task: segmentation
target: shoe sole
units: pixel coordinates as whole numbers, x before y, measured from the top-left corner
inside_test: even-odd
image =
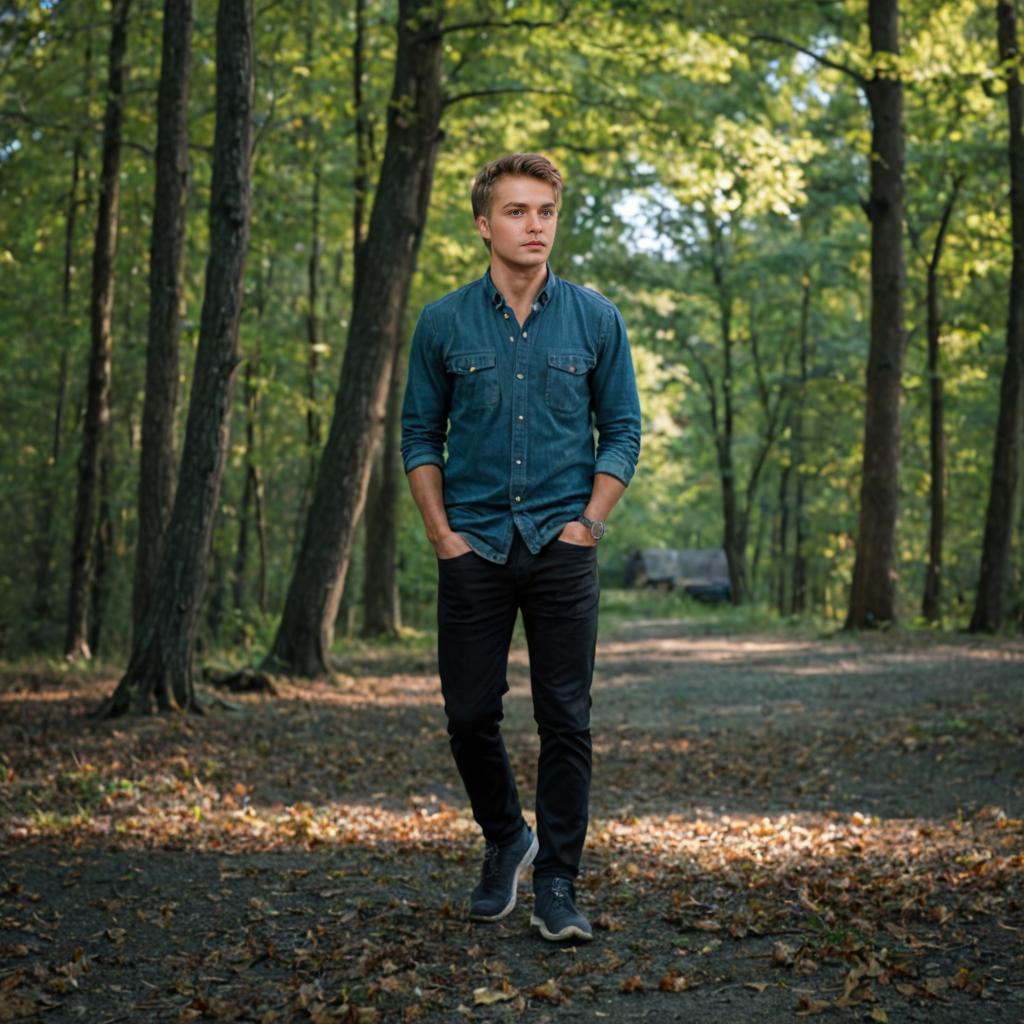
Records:
[[[539,849],[539,841],[535,832],[531,844],[516,868],[510,901],[498,914],[489,916],[470,914],[470,919],[479,922],[494,922],[502,919],[510,914],[516,905],[519,879],[522,873],[534,861]]]
[[[544,921],[536,915],[531,915],[531,926],[539,927],[541,936],[545,939],[551,941],[563,941],[570,938],[577,938],[587,941],[593,940],[593,934],[587,932],[575,925],[568,925],[556,934],[549,931]]]

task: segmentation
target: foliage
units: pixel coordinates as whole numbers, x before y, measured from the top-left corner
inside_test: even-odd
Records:
[[[645,435],[640,469],[603,543],[605,574],[618,579],[629,552],[643,546],[717,546],[722,538],[721,486],[705,371],[721,394],[723,310],[733,331],[734,470],[744,514],[752,599],[771,604],[790,584],[797,475],[803,482],[810,606],[817,615],[842,615],[853,562],[867,332],[867,107],[851,75],[869,70],[864,5],[793,2],[679,5],[670,18],[659,3],[452,0],[446,6],[444,141],[409,319],[425,302],[483,272],[486,255],[471,229],[467,189],[480,162],[503,149],[542,149],[564,168],[568,186],[554,265],[556,272],[604,291],[622,307],[630,328],[643,400]],[[314,461],[329,418],[351,302],[355,107],[352,79],[353,10],[307,0],[259,10],[254,212],[242,338],[257,395],[256,448],[246,454],[242,387],[217,531],[207,645],[234,644],[277,615],[289,577]],[[0,419],[0,490],[6,543],[0,546],[0,650],[25,650],[40,577],[37,557],[48,489],[57,494],[43,638],[58,642],[69,553],[74,471],[85,379],[86,313],[108,22],[106,3],[16,5],[0,22],[0,350],[6,385]],[[943,352],[949,441],[945,616],[962,624],[973,601],[1002,354],[1009,256],[1005,139],[992,13],[972,4],[904,2],[907,137],[909,327],[899,531],[899,607],[912,618],[923,586],[928,520],[927,393],[924,348],[924,260],[953,175],[966,175],[942,262]],[[120,247],[115,288],[112,505],[116,537],[105,638],[111,652],[127,643],[147,299],[146,290],[160,12],[155,0],[144,0],[131,17]],[[194,38],[192,154],[182,363],[186,396],[202,291],[213,101],[213,0],[199,0]],[[248,590],[236,610],[231,590],[248,459],[266,481],[268,610]],[[372,180],[379,158],[394,49],[394,3],[367,5],[364,91]],[[433,560],[409,497],[402,496],[399,553],[403,598],[422,625],[433,593]],[[63,310],[64,244],[76,141],[82,154],[73,228],[70,305]],[[309,257],[322,246],[319,310],[324,335],[312,350],[307,335]],[[807,379],[800,380],[797,343],[804,292],[809,294]],[[57,463],[52,460],[61,358],[69,367]],[[355,560],[340,614],[356,623],[360,568]],[[319,227],[310,226],[315,176],[321,179]],[[773,428],[763,394],[779,404]]]

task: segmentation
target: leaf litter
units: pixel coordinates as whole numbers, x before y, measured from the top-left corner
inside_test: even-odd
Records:
[[[497,926],[471,925],[462,906],[479,866],[480,842],[451,765],[431,664],[390,654],[349,664],[333,682],[278,684],[277,695],[237,695],[241,713],[90,723],[83,715],[116,681],[101,675],[0,673],[0,1020],[53,1020],[434,1022],[464,1020],[767,1021],[821,1015],[850,1020],[1017,1021],[1024,1015],[1024,826],[1024,705],[1019,687],[1024,649],[1010,640],[968,644],[872,637],[802,642],[780,637],[704,637],[677,623],[651,623],[602,644],[595,687],[595,771],[591,827],[578,892],[597,930],[592,944],[563,947],[542,942],[528,927],[529,884],[521,886],[521,907]],[[514,652],[505,733],[524,796],[533,789],[537,752],[524,651]]]

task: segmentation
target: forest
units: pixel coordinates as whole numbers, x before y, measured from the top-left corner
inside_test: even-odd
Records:
[[[1024,431],[1024,118],[1017,0],[294,0],[6,0],[0,17],[0,1021],[406,1021],[779,1021],[822,1014],[835,1021],[1019,1022],[1024,1011],[1024,679],[1021,442]],[[469,190],[481,165],[511,151],[546,153],[566,179],[551,270],[612,299],[627,324],[644,420],[640,464],[600,543],[601,613],[593,691],[594,785],[577,897],[596,930],[591,943],[553,945],[527,929],[522,907],[491,925],[468,921],[464,906],[483,846],[450,757],[435,657],[437,561],[403,477],[398,429],[410,338],[423,305],[484,274],[489,258],[474,228]],[[637,551],[720,551],[732,601],[706,607],[680,593],[626,587]],[[523,793],[535,788],[539,745],[525,641],[514,633],[502,730]]]
[[[724,548],[735,601],[860,627],[897,621],[990,631],[1020,626],[1021,247],[1021,114],[1013,4],[902,3],[848,2],[619,3],[271,4],[234,13],[243,23],[218,29],[214,3],[45,2],[8,5],[2,17],[2,405],[0,469],[8,541],[0,553],[2,656],[41,652],[122,659],[139,650],[150,586],[189,607],[173,643],[318,669],[333,635],[386,634],[430,623],[434,566],[395,454],[404,349],[421,305],[484,272],[487,256],[472,229],[468,190],[477,167],[502,151],[542,150],[562,168],[567,187],[552,269],[615,300],[628,323],[645,414],[642,464],[601,551],[606,582],[620,583],[627,555],[640,548]],[[235,69],[235,99],[217,58],[218,30]],[[179,558],[160,569],[168,529]]]

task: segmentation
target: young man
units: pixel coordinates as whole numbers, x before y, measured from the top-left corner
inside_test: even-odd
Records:
[[[532,922],[548,940],[591,939],[591,925],[576,907],[574,887],[587,828],[591,769],[590,692],[595,654],[599,589],[596,552],[607,519],[635,470],[640,441],[640,409],[625,328],[618,310],[598,293],[557,279],[547,263],[556,232],[563,180],[551,162],[539,154],[511,154],[486,165],[473,182],[472,203],[476,226],[490,253],[490,270],[480,279],[424,308],[414,334],[403,413],[402,455],[412,493],[438,558],[438,655],[451,750],[487,844],[481,879],[471,896],[470,915],[476,921],[497,921],[515,907],[519,875],[533,861],[535,902]],[[528,645],[533,701],[540,742],[536,806],[537,836],[524,821],[515,782],[500,730],[509,648],[516,616],[521,610]]]

